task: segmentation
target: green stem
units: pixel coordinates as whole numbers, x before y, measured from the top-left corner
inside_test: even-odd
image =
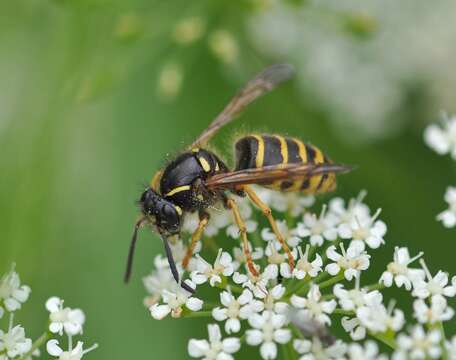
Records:
[[[28,358],[32,355],[34,351],[41,347],[48,339],[50,334],[47,332],[45,332],[33,343],[31,348],[28,352],[21,356],[18,360],[24,360]]]
[[[181,316],[184,318],[194,318],[211,317],[212,315],[212,311],[198,311],[194,312],[190,312]]]
[[[349,316],[353,316],[356,314],[353,311],[341,309],[340,308],[336,308],[335,310],[334,308],[333,314],[344,315]]]
[[[362,287],[366,289],[370,292],[371,291],[378,290],[382,290],[386,287],[385,286],[384,284],[377,283],[366,286],[364,286]]]
[[[393,336],[391,336],[395,334],[387,333],[379,333],[373,334],[375,333],[369,333],[370,336],[376,339],[385,344],[394,350],[397,348],[397,345],[395,341]]]
[[[448,358],[448,353],[445,344],[446,337],[445,334],[445,330],[442,322],[441,321],[436,324],[436,328],[438,328],[440,332],[441,336],[442,357],[442,360],[447,360]]]
[[[327,287],[339,282],[344,279],[344,273],[342,272],[332,278],[322,282],[318,284],[319,288],[322,289],[326,287]]]

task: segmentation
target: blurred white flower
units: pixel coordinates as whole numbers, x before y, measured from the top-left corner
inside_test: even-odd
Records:
[[[335,219],[331,216],[326,213],[326,206],[325,204],[318,218],[315,214],[306,213],[303,217],[303,222],[298,223],[297,230],[297,234],[302,238],[309,237],[311,246],[321,246],[325,240],[330,241],[336,240],[337,236],[337,231]]]
[[[423,299],[418,299],[414,301],[413,305],[414,311],[414,315],[420,323],[425,324],[435,324],[436,322],[447,321],[451,319],[454,314],[454,310],[448,306],[446,299],[440,295],[435,295],[431,297],[430,302],[432,304],[428,305]]]
[[[441,338],[440,334],[438,330],[432,330],[427,333],[424,330],[421,325],[417,325],[412,328],[410,335],[403,334],[399,334],[397,338],[397,343],[398,349],[394,352],[393,357],[394,360],[421,359],[429,358],[434,359],[440,358],[441,353],[441,349],[439,345]]]
[[[197,257],[198,261],[197,266],[197,270],[192,272],[191,275],[192,280],[195,284],[199,285],[209,281],[211,286],[215,286],[223,281],[222,280],[221,276],[231,276],[234,271],[234,266],[231,255],[227,252],[223,252],[220,248],[213,265],[210,264],[200,256],[198,254]]]
[[[447,353],[448,359],[452,360],[456,360],[456,336],[455,334],[450,340],[445,342],[445,346]]]
[[[239,48],[238,43],[232,33],[226,30],[216,30],[210,34],[209,39],[209,47],[215,56],[223,62],[229,64],[233,64],[238,57],[239,53]]]
[[[353,340],[358,341],[364,339],[366,336],[366,330],[365,326],[362,325],[360,320],[356,317],[351,318],[347,317],[342,317],[341,322],[341,324],[344,330],[349,333],[350,336]]]
[[[449,205],[448,209],[444,211],[437,215],[437,220],[442,222],[446,228],[451,228],[456,226],[456,187],[451,187],[451,186],[447,188],[444,199]]]
[[[262,311],[264,307],[262,302],[253,298],[253,295],[250,290],[244,289],[241,295],[236,299],[229,291],[223,291],[220,295],[220,301],[223,307],[215,307],[212,311],[213,318],[218,321],[225,321],[225,331],[229,334],[239,332],[241,325],[240,320],[246,319],[254,313]]]
[[[2,354],[6,355],[5,360],[10,358],[12,359],[22,355],[26,353],[31,349],[32,345],[31,339],[25,337],[25,329],[21,326],[18,325],[13,327],[11,325],[8,332],[4,332],[0,329],[0,359],[3,355]]]
[[[330,275],[337,275],[341,271],[343,271],[345,277],[349,282],[361,272],[369,268],[370,262],[370,255],[368,255],[360,243],[351,243],[346,252],[342,242],[340,243],[341,255],[336,251],[336,247],[332,245],[326,250],[327,257],[334,262],[327,265],[325,269]]]
[[[425,275],[424,271],[421,269],[412,269],[408,267],[411,263],[422,257],[423,253],[421,252],[411,259],[407,247],[395,247],[393,261],[387,265],[387,269],[378,281],[387,287],[391,287],[394,282],[399,288],[403,286],[407,290],[411,290],[413,282],[419,279],[424,279]]]
[[[354,289],[346,290],[343,284],[336,284],[333,289],[333,292],[337,299],[340,305],[344,310],[355,311],[357,308],[368,305],[369,306],[377,305],[381,304],[383,300],[383,296],[379,291],[375,290],[370,292],[366,289],[359,289],[359,281],[357,276],[356,281],[356,286]]]
[[[171,313],[171,316],[176,318],[181,316],[184,306],[188,309],[192,311],[198,311],[202,309],[203,304],[202,300],[192,296],[185,290],[180,288],[175,292],[171,292],[167,290],[163,290],[162,297],[164,304],[155,304],[150,307],[150,311],[153,318],[157,320],[161,320],[169,314]],[[194,289],[194,284],[187,280],[187,284]]]
[[[306,298],[293,294],[290,300],[291,304],[297,309],[299,309],[303,316],[314,319],[322,324],[331,325],[331,320],[328,315],[332,313],[336,307],[337,303],[335,300],[331,300],[327,301],[322,300],[320,291],[318,285],[313,284],[310,289],[308,293]]]
[[[341,198],[337,197],[330,200],[329,205],[329,212],[331,216],[336,218],[339,225],[340,226],[344,224],[350,224],[356,221],[355,219],[357,218],[362,220],[370,218],[370,212],[369,207],[362,202],[367,194],[364,190],[359,193],[357,197],[349,200],[347,208],[345,205],[345,200]]]
[[[425,130],[424,135],[424,139],[427,145],[435,151],[440,155],[444,155],[450,153],[452,158],[456,160],[456,116],[448,117],[445,113],[442,118],[442,127],[435,124],[429,125]]]
[[[204,21],[199,17],[191,17],[180,20],[175,26],[172,35],[174,41],[179,44],[184,45],[188,45],[198,40],[204,34],[205,26]]]
[[[83,330],[83,326],[85,321],[85,316],[81,309],[72,309],[68,307],[63,307],[64,302],[65,301],[57,297],[52,297],[47,300],[46,304],[46,308],[50,313],[49,317],[50,321],[49,330],[53,333],[57,333],[62,336],[63,332],[70,335],[82,334]]]
[[[73,349],[70,341],[69,350],[63,350],[59,345],[59,341],[55,339],[52,339],[47,342],[46,347],[47,351],[50,355],[59,359],[60,360],[80,360],[86,354],[91,351],[96,349],[98,346],[98,344],[94,344],[90,348],[83,350],[83,342],[78,341],[76,347]]]
[[[219,326],[215,324],[209,324],[208,329],[209,341],[203,340],[190,339],[188,346],[188,352],[191,357],[196,358],[203,358],[207,360],[215,359],[226,360],[231,360],[235,358],[231,355],[239,351],[241,345],[239,339],[234,337],[223,339],[222,338]]]
[[[260,346],[260,354],[263,359],[276,359],[277,355],[277,347],[276,343],[281,344],[285,344],[289,342],[291,338],[291,330],[283,328],[287,322],[286,316],[269,311],[264,311],[262,315],[254,314],[248,318],[248,322],[253,328],[246,331],[246,343],[253,346]]]
[[[263,299],[264,305],[264,309],[269,311],[273,311],[279,314],[285,314],[288,309],[288,304],[285,300],[281,301],[285,294],[286,288],[282,284],[278,284],[264,294],[261,294],[260,298]]]
[[[311,360],[328,359],[326,360],[335,359],[343,359],[345,354],[347,350],[347,346],[342,341],[338,340],[333,344],[329,346],[323,344],[316,336],[312,340],[302,339],[294,339],[293,345],[294,349],[301,355],[300,360]]]
[[[262,201],[266,203],[274,210],[284,213],[290,213],[291,216],[295,218],[299,216],[308,208],[312,206],[315,202],[315,197],[310,195],[311,196],[302,196],[301,194],[293,192],[285,192],[275,191],[255,186],[255,190]]]
[[[347,356],[347,360],[387,360],[388,356],[379,353],[379,349],[377,344],[373,341],[367,341],[362,345],[357,343],[353,343],[348,346]]]
[[[161,256],[162,255],[157,255],[154,261],[155,269],[148,275],[143,278],[143,284],[150,296],[146,297],[144,302],[147,307],[151,306],[160,300],[162,292],[165,290],[172,291],[176,291],[179,286],[174,279],[169,267],[167,259]]]
[[[12,312],[16,311],[20,309],[22,304],[26,302],[30,294],[31,290],[29,286],[25,285],[21,285],[20,278],[17,272],[15,272],[15,266],[13,265],[10,271],[6,274],[0,279],[0,318],[2,317],[4,310],[1,305],[3,305],[6,311]]]

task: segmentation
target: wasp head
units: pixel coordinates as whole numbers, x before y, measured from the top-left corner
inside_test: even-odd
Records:
[[[139,205],[142,213],[156,225],[160,233],[167,235],[173,235],[179,233],[181,225],[181,213],[178,208],[171,202],[165,199],[151,188],[147,188],[143,193],[139,201]]]

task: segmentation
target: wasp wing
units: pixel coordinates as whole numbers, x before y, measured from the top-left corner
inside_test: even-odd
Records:
[[[224,189],[233,188],[237,186],[252,184],[265,185],[277,180],[307,178],[318,175],[330,173],[344,173],[351,170],[353,166],[338,164],[298,164],[282,164],[258,168],[246,169],[220,174],[214,176],[206,180],[206,185],[212,189]]]
[[[276,64],[267,68],[260,73],[253,79],[248,82],[231,100],[223,110],[193,143],[189,148],[195,148],[204,144],[222,127],[232,120],[253,101],[259,97],[272,90],[281,83],[291,78],[294,74],[294,70],[292,66],[288,64]]]

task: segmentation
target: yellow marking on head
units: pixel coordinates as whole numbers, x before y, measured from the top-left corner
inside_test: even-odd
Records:
[[[307,154],[306,149],[304,144],[301,140],[294,138],[293,137],[293,141],[297,144],[299,151],[299,155],[303,163],[307,163]]]
[[[179,206],[175,205],[174,204],[175,209],[179,215],[183,215],[181,214],[183,213],[181,208]]]
[[[159,183],[163,174],[163,170],[159,170],[161,171],[157,171],[153,177],[150,183],[150,187],[155,191],[159,191],[158,190]]]
[[[218,162],[216,162],[215,171],[219,171],[220,169]]]
[[[282,162],[283,164],[287,164],[288,162],[288,149],[286,141],[284,137],[279,135],[274,135],[275,138],[279,140],[280,144],[280,148],[281,154],[283,160]]]
[[[197,194],[197,199],[201,201],[205,200],[204,199],[204,198],[200,193],[198,196]]]
[[[200,149],[198,148],[192,148],[191,151],[195,153],[199,152]]]
[[[256,158],[256,168],[260,168],[263,167],[264,159],[264,140],[261,136],[257,135],[251,135],[257,140],[258,144],[258,148]]]
[[[190,189],[190,185],[182,185],[184,186],[180,186],[173,189],[166,194],[165,195],[166,197],[171,196],[177,193],[188,190]]]
[[[211,169],[210,165],[207,160],[203,157],[199,157],[198,159],[205,172],[209,172]]]

